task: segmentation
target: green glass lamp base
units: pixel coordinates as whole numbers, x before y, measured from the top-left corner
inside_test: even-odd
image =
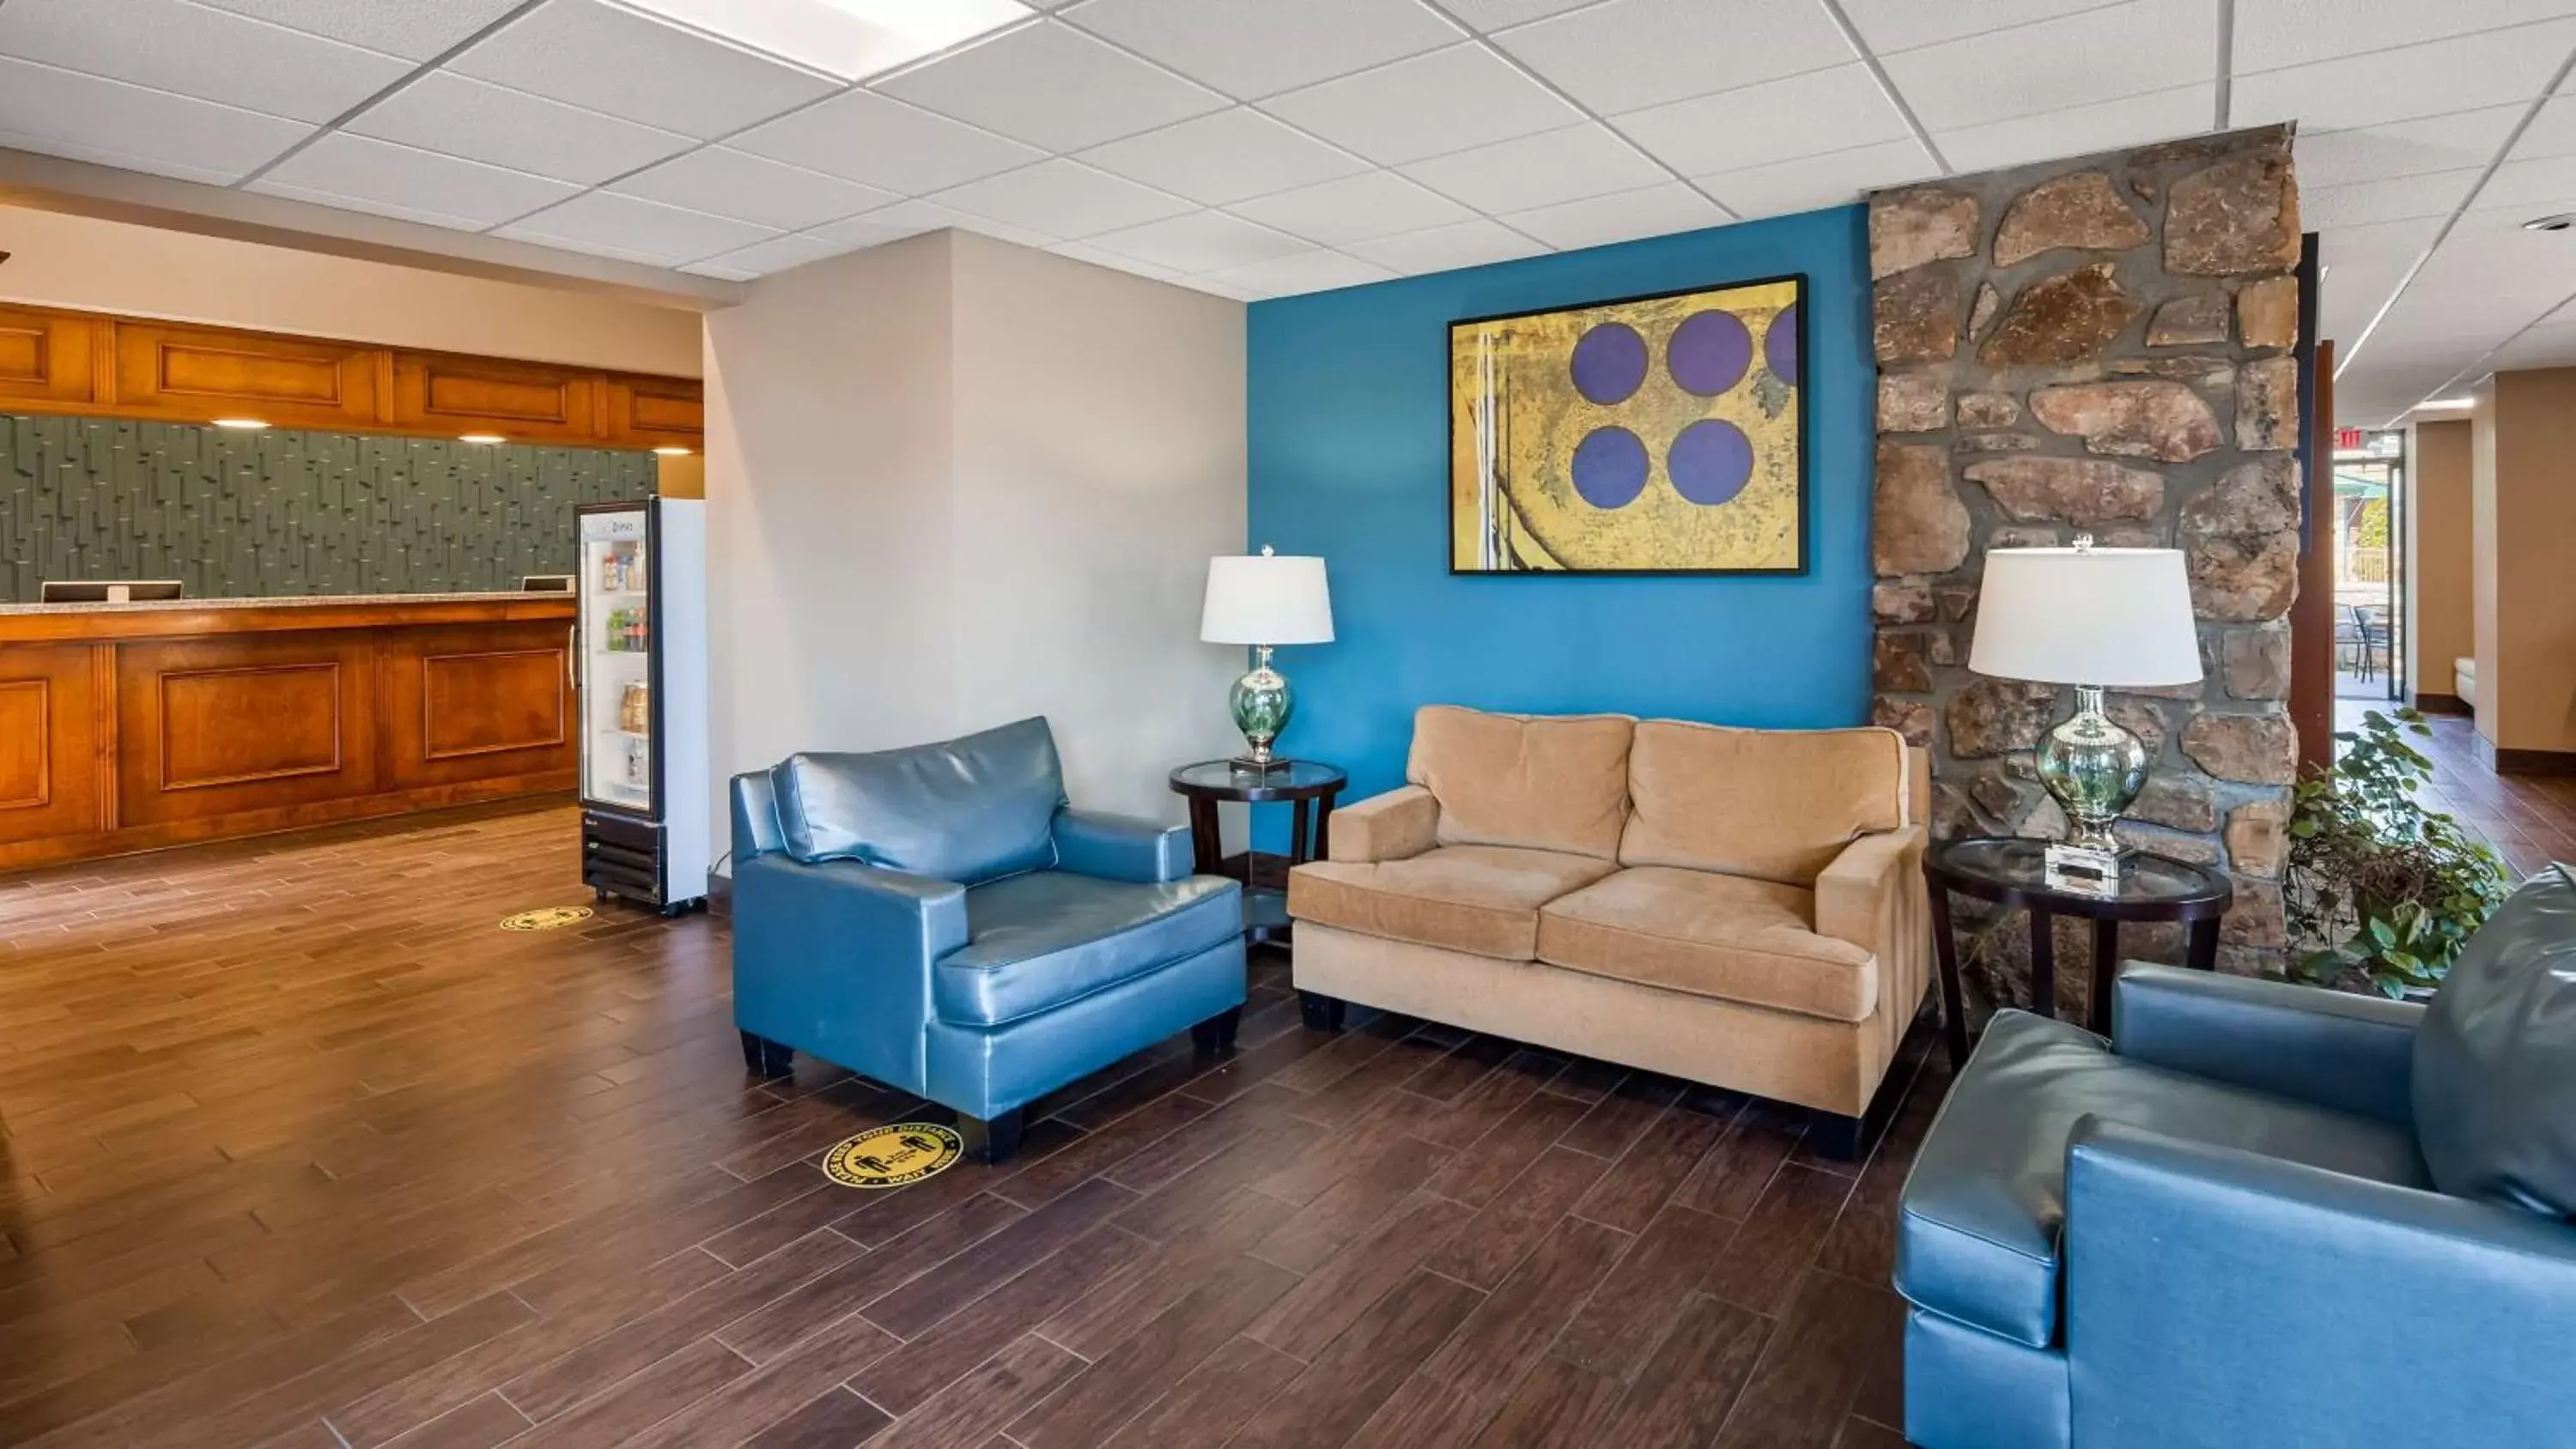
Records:
[[[1273,744],[1294,715],[1294,691],[1287,679],[1271,667],[1272,646],[1257,646],[1256,666],[1232,684],[1228,702],[1234,726],[1245,738],[1246,750],[1234,758],[1234,763],[1247,768],[1268,769],[1286,762],[1274,754]]]

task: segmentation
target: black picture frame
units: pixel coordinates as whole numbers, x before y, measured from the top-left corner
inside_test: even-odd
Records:
[[[1748,278],[1719,280],[1637,294],[1564,303],[1453,319],[1447,325],[1442,356],[1445,425],[1442,485],[1447,502],[1441,548],[1446,573],[1458,578],[1759,578],[1804,577],[1812,571],[1813,485],[1810,474],[1812,418],[1809,397],[1810,276],[1803,271]],[[1537,569],[1462,569],[1457,562],[1458,497],[1455,481],[1458,418],[1456,391],[1451,378],[1458,329],[1501,321],[1571,311],[1657,301],[1714,291],[1787,283],[1793,285],[1799,377],[1793,381],[1796,433],[1797,560],[1794,565],[1767,568]]]

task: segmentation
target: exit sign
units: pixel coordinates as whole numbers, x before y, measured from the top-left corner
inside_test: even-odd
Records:
[[[2356,428],[2338,428],[2335,447],[2339,450],[2360,450],[2364,445],[2363,430]]]

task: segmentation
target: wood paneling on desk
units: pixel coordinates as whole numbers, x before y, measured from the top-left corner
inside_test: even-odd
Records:
[[[0,869],[574,787],[578,761],[568,655],[574,607],[570,598],[465,595],[377,599],[217,601],[141,606],[0,609]]]

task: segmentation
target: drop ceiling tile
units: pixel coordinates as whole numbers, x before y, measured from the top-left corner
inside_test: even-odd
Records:
[[[1447,0],[1446,8],[1453,15],[1480,33],[1488,33],[1556,15],[1597,2],[1597,0]]]
[[[857,249],[855,243],[808,234],[793,234],[770,238],[682,269],[699,272],[702,268],[718,268],[735,280],[772,274]]]
[[[1083,151],[1078,159],[1102,169],[1212,206],[1278,192],[1370,169],[1368,163],[1308,137],[1256,110],[1239,107]]]
[[[1462,31],[1417,0],[1298,0],[1293,6],[1273,0],[1094,0],[1066,13],[1067,20],[1236,97],[1248,99],[1271,95],[1442,47],[1462,39]]]
[[[596,0],[551,0],[471,48],[449,65],[457,72],[640,123],[708,140],[776,115],[840,89],[832,80]]]
[[[1333,246],[1467,221],[1476,213],[1390,172],[1378,171],[1231,205],[1232,212],[1322,244]]]
[[[2300,214],[2303,225],[2313,228],[2351,226],[2447,215],[2456,210],[2482,172],[2476,168],[2334,185],[2300,187]]]
[[[1812,0],[1744,0],[1722,5],[1706,0],[1611,0],[1603,4],[1500,33],[1497,43],[1597,113],[1612,115],[1857,60],[1824,8]]]
[[[713,258],[778,234],[772,229],[611,193],[591,191],[500,229],[499,235],[675,265]]]
[[[1275,259],[1313,249],[1309,243],[1248,221],[1214,211],[1199,211],[1091,236],[1089,246],[1130,256],[1180,272],[1212,271]]]
[[[1263,294],[1256,290],[1205,276],[1182,275],[1172,279],[1172,285],[1234,300],[1246,302],[1262,299]]]
[[[1396,274],[1385,268],[1336,251],[1318,249],[1276,259],[1208,273],[1210,280],[1239,287],[1263,297],[1305,294],[1391,280]]]
[[[2342,185],[2418,175],[2469,167],[2483,167],[2495,157],[2504,140],[2528,108],[2516,104],[2355,130],[2302,132],[2295,139],[2296,164],[2301,188]]]
[[[1912,182],[1939,174],[1939,168],[1919,142],[1909,138],[1810,157],[1691,178],[1697,187],[1742,218],[1749,219],[1855,203],[1869,190]]]
[[[1262,109],[1382,164],[1393,165],[1569,125],[1583,119],[1578,111],[1481,46],[1468,43],[1264,101]]]
[[[354,135],[337,133],[322,136],[251,185],[253,190],[357,208],[447,226],[480,229],[498,225],[574,195],[581,189],[573,184]]]
[[[1016,30],[903,73],[875,88],[914,105],[1053,151],[1071,151],[1224,108],[1227,100],[1215,93],[1134,58],[1068,26],[1050,21]]]
[[[2234,65],[2240,75],[2367,52],[2397,49],[2467,33],[2565,17],[2570,12],[2566,0],[2475,0],[2471,3],[2427,3],[2423,0],[2235,0]]]
[[[1479,218],[1453,225],[1355,243],[1341,249],[1402,275],[1415,275],[1517,259],[1548,251],[1548,246],[1489,219]]]
[[[722,147],[705,147],[613,184],[611,191],[792,232],[885,206],[903,198],[896,194]]]
[[[1052,253],[1097,266],[1155,280],[1170,280],[1180,275],[1175,270],[1121,254],[1100,249],[1085,243],[1067,242],[1054,244],[1045,248]]]
[[[933,202],[1055,239],[1074,240],[1192,210],[1188,202],[1060,157],[976,181],[935,194]]]
[[[2320,229],[2320,263],[2338,273],[2320,290],[2330,296],[2342,284],[2340,274],[2344,268],[2359,268],[2380,262],[2394,262],[2400,270],[2428,247],[2441,229],[2441,218],[2419,218],[2402,221]]]
[[[1907,137],[1910,129],[1864,65],[1855,63],[1683,101],[1620,117],[1619,126],[1640,145],[1686,175],[1734,170]]]
[[[514,8],[521,0],[342,0],[196,0],[201,4],[414,61],[429,61],[497,21]]]
[[[215,184],[233,181],[270,160],[312,131],[306,124],[0,56],[0,145]]]
[[[1937,132],[2063,110],[2216,78],[2216,5],[2210,0],[2128,0],[2124,3],[1881,58],[1890,78],[1927,128]]]
[[[2304,129],[2341,130],[2469,110],[2541,95],[2576,40],[2576,20],[2486,33],[2236,77],[2232,86],[2231,122],[2240,126],[2295,119]]]
[[[362,113],[344,128],[351,133],[591,186],[689,149],[699,143],[688,137],[574,107],[443,70],[430,72]]]
[[[1502,220],[1562,251],[1721,225],[1733,219],[1699,192],[1682,183],[1668,182],[1657,186],[1507,215]]]
[[[2515,224],[2563,207],[2558,204],[2576,200],[2576,154],[2510,161],[2498,167],[2471,203],[2478,212],[2509,208],[2519,214]]]
[[[738,268],[725,266],[714,262],[688,264],[677,269],[684,273],[703,276],[725,281],[744,283],[756,280],[759,274]]]
[[[871,246],[943,229],[965,231],[1024,246],[1041,248],[1056,242],[1056,238],[916,199],[812,229],[811,235],[831,240],[847,240],[855,246]]]
[[[733,148],[903,194],[920,194],[1019,167],[1043,158],[1044,152],[870,92],[852,91],[727,140]]]
[[[2197,134],[2209,130],[2215,107],[2215,84],[2203,83],[1999,122],[1936,132],[1933,140],[1955,171],[1966,173],[2097,152]]]
[[[2028,24],[2099,7],[2117,0],[1843,0],[1843,9],[1869,47],[1880,55]]]
[[[2512,159],[2530,159],[2576,153],[2576,95],[2560,95],[2545,102],[2534,115],[2512,150]]]
[[[15,0],[0,7],[0,54],[247,110],[316,123],[330,121],[412,70],[402,60],[180,0]]]
[[[1444,195],[1487,213],[1522,210],[1637,188],[1672,179],[1668,170],[1599,123],[1587,123],[1403,166],[1402,172]]]

